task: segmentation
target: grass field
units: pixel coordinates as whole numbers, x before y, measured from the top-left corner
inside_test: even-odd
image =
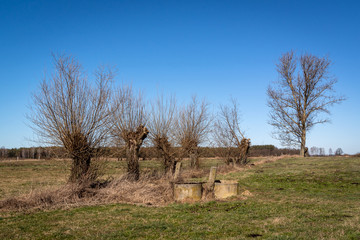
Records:
[[[5,198],[12,197],[22,194],[30,193],[31,191],[61,186],[65,184],[70,174],[71,160],[28,160],[10,160],[0,161],[0,200]],[[126,161],[118,161],[111,159],[104,162],[105,165],[103,179],[105,178],[111,177],[115,178],[126,172],[127,164],[126,166]],[[161,169],[161,162],[156,160],[149,161],[140,161],[140,171],[152,170],[153,169]],[[205,159],[201,161],[201,168],[209,169],[212,166],[224,164],[218,159]],[[189,168],[189,162],[185,160],[183,164],[184,168]]]
[[[160,207],[149,207],[126,204],[112,204],[32,212],[33,213],[9,212],[0,212],[0,239],[127,239],[131,238],[144,239],[306,239],[360,239],[360,158],[351,157],[297,158],[289,157],[252,166],[247,169],[218,176],[219,179],[231,179],[239,181],[241,189],[251,192],[246,197],[223,201],[214,201],[192,204],[179,204],[173,203]],[[1,199],[29,192],[34,189],[59,186],[65,183],[68,173],[69,161],[12,161],[0,162],[0,188]],[[107,175],[119,175],[125,170],[125,162],[108,162]],[[161,164],[151,161],[143,161],[141,168],[159,168]],[[216,160],[202,160],[205,169],[220,162]]]

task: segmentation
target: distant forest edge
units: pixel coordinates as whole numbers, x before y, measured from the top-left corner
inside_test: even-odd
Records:
[[[40,159],[67,158],[66,152],[63,148],[59,147],[42,147],[20,148],[15,148],[7,149],[3,147],[0,150],[0,159]],[[254,157],[269,156],[292,155],[299,155],[299,149],[291,148],[278,148],[273,145],[255,145],[250,148],[249,156]],[[125,159],[126,157],[125,149],[116,147],[104,147],[96,150],[97,154],[95,155],[102,157]],[[199,150],[200,157],[207,158],[224,157],[225,148],[213,147],[200,147]],[[140,151],[140,158],[144,160],[150,160],[156,158],[160,158],[158,150],[154,147],[143,147]],[[180,148],[174,148],[178,150],[179,154],[175,157],[180,157]],[[326,155],[320,152],[322,154],[314,154],[320,156]],[[232,149],[236,152],[236,147]],[[342,153],[334,155],[341,155]]]

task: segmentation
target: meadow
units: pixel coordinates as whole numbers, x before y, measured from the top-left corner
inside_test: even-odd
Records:
[[[169,239],[336,239],[360,239],[360,157],[320,157],[300,158],[296,157],[272,158],[252,158],[250,164],[242,170],[219,173],[217,179],[231,179],[239,182],[241,193],[239,197],[220,201],[207,201],[196,203],[180,203],[170,202],[159,206],[140,204],[113,203],[53,208],[30,211],[20,211],[0,209],[0,239]],[[32,191],[59,187],[65,184],[69,173],[70,160],[23,160],[21,161],[0,161],[0,200],[31,193]],[[126,169],[126,161],[108,161],[104,178],[120,176]],[[140,161],[141,171],[161,169],[161,165],[157,160]],[[211,166],[223,164],[220,159],[201,159],[201,167],[206,170]],[[185,163],[185,169],[189,167]]]

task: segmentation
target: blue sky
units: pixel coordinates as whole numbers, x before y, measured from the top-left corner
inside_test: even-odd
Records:
[[[117,82],[133,82],[134,87],[141,88],[150,100],[159,91],[175,93],[180,103],[186,103],[193,94],[206,98],[215,108],[221,103],[226,103],[231,96],[239,101],[243,119],[242,123],[253,144],[273,144],[280,147],[279,143],[271,137],[272,128],[267,124],[269,110],[266,104],[266,90],[270,82],[278,78],[275,66],[281,54],[293,49],[299,54],[307,52],[320,56],[328,56],[333,62],[331,73],[339,79],[336,88],[338,94],[346,95],[347,100],[331,109],[332,124],[318,125],[308,134],[308,145],[334,149],[340,147],[347,153],[360,153],[360,113],[359,109],[360,71],[360,3],[356,1],[260,1],[256,0],[240,1],[68,1],[32,1],[0,0],[0,82],[0,146],[10,147],[31,146],[38,145],[26,139],[34,138],[25,116],[31,103],[31,94],[36,91],[46,72],[52,73],[51,53],[65,53],[74,55],[90,73],[100,64],[114,65],[118,68]]]

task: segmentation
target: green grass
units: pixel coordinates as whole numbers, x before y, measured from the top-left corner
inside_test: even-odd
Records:
[[[320,239],[360,239],[360,158],[343,157],[325,158],[288,158],[265,164],[254,166],[248,170],[218,176],[222,179],[233,179],[239,181],[242,190],[249,190],[253,195],[242,200],[236,199],[229,201],[189,204],[173,204],[163,207],[149,207],[121,204],[82,207],[65,210],[56,210],[37,212],[29,214],[21,213],[7,213],[0,217],[0,239],[164,239]],[[50,166],[42,166],[42,169],[55,173],[62,168],[55,164],[54,169]],[[156,164],[150,161],[145,168],[157,168]],[[210,163],[202,164],[206,167],[212,165],[217,161]],[[25,176],[12,173],[19,178],[25,178]],[[112,162],[112,167],[119,166],[117,162]],[[31,165],[20,169],[32,169]],[[115,174],[121,170],[112,170]],[[1,166],[1,171],[7,166]],[[12,171],[7,169],[8,175]]]

